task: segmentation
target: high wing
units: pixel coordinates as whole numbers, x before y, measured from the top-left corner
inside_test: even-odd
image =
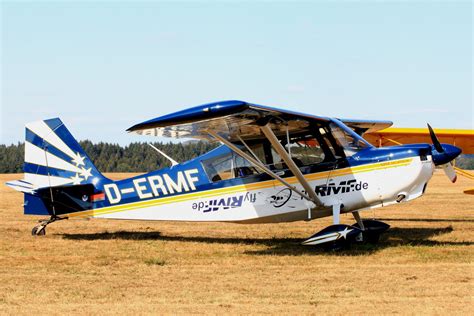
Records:
[[[275,133],[286,133],[287,125],[289,132],[296,131],[301,131],[309,127],[310,121],[329,121],[328,118],[310,115],[259,105],[252,104],[241,101],[232,100],[206,104],[187,109],[146,121],[135,125],[128,129],[127,131],[145,135],[179,138],[187,138],[210,139],[209,131],[225,135],[231,141],[238,141],[237,135],[246,140],[264,138],[259,127],[271,121],[272,128]]]
[[[386,129],[392,126],[394,122],[388,121],[363,120],[345,119],[340,119],[344,124],[351,128],[358,134],[362,136],[363,135],[368,133],[372,133],[376,132],[380,130]]]
[[[364,134],[364,137],[367,141],[376,146],[386,146],[411,143],[431,143],[430,135],[427,128],[388,128],[376,131],[369,131]],[[435,129],[435,132],[440,142],[454,145],[462,149],[463,154],[474,154],[474,130],[446,129]]]
[[[179,138],[187,138],[210,139],[209,131],[225,135],[229,141],[257,139],[266,139],[260,127],[269,123],[273,131],[277,136],[289,132],[303,132],[309,128],[311,122],[320,121],[330,122],[329,118],[280,109],[266,106],[253,104],[241,101],[233,100],[206,104],[187,109],[139,123],[126,130],[144,135]],[[342,122],[353,129],[360,135],[367,132],[376,131],[391,126],[393,122],[385,121],[343,120]]]

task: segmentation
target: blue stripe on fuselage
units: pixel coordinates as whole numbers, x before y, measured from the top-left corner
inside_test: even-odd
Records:
[[[407,145],[384,147],[378,148],[374,147],[368,148],[360,151],[355,154],[349,158],[346,159],[349,166],[353,167],[354,166],[388,161],[402,159],[406,158],[417,157],[421,155],[431,155],[431,145],[427,144],[411,144]]]

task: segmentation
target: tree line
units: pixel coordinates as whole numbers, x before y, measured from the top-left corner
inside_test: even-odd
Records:
[[[80,141],[80,144],[96,166],[99,171],[104,172],[146,172],[169,166],[170,162],[165,158],[159,154],[146,143],[136,142],[123,147],[117,144],[100,142],[95,144],[88,140]],[[156,147],[178,162],[184,162],[201,155],[209,151],[219,145],[218,143],[213,143],[202,141],[197,142],[179,143],[167,143],[157,142],[152,144]],[[24,151],[24,142],[10,145],[0,145],[0,173],[19,173],[23,172]],[[474,155],[462,155],[456,161],[456,166],[465,169],[474,170]]]
[[[99,171],[104,172],[146,172],[169,166],[170,162],[152,148],[146,143],[135,142],[125,146],[121,146],[116,144],[100,142],[95,144],[88,140],[78,142],[91,159]],[[184,162],[201,155],[213,149],[220,144],[201,141],[196,142],[180,143],[168,143],[156,142],[152,144],[178,162]],[[24,153],[24,142],[10,145],[0,145],[0,173],[19,173],[23,172]]]

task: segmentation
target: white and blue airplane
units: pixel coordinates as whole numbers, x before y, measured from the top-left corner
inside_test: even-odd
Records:
[[[362,138],[364,134],[391,126],[393,122],[379,121],[345,120],[304,114],[240,101],[224,101],[198,106],[149,120],[133,126],[127,131],[145,135],[213,140],[221,142],[221,146],[201,156],[179,164],[167,155],[173,166],[115,182],[102,175],[59,118],[26,124],[24,179],[8,182],[8,186],[24,193],[24,214],[49,216],[33,229],[33,235],[44,235],[48,224],[58,220],[73,218],[95,218],[141,220],[255,223],[267,223],[309,220],[332,216],[333,224],[304,241],[304,245],[327,245],[333,247],[356,241],[376,241],[389,226],[379,221],[361,219],[360,211],[413,200],[423,195],[436,166],[442,166],[452,181],[457,177],[450,162],[461,153],[461,149],[453,145],[440,143],[429,125],[432,144],[416,144],[377,148]],[[340,224],[341,213],[352,213],[356,222],[353,226]]]

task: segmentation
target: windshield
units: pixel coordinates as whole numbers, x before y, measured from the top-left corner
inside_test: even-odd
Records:
[[[341,127],[335,123],[330,123],[330,128],[333,136],[342,148],[346,157],[350,157],[361,150],[366,149],[369,145],[361,138],[357,138],[353,135],[352,135]]]

